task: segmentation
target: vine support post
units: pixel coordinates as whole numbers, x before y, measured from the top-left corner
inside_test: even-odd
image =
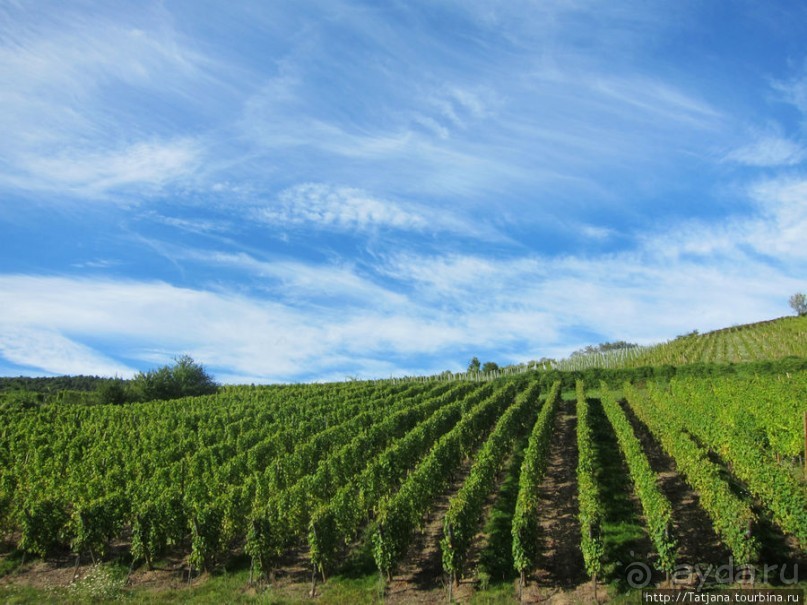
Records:
[[[524,570],[521,570],[520,574],[519,583],[519,591],[518,595],[519,603],[523,603],[523,591],[525,583],[525,575],[526,575]]]

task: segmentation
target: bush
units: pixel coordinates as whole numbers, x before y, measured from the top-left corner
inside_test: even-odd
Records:
[[[202,365],[196,363],[189,355],[184,355],[175,359],[175,364],[171,366],[164,366],[159,369],[138,373],[133,380],[133,388],[140,395],[140,399],[146,401],[160,399],[164,400],[190,396],[196,396],[217,393],[218,385],[206,371]]]
[[[116,378],[103,383],[98,389],[98,396],[101,404],[111,404],[118,405],[126,403],[132,400],[132,395],[127,388],[125,383],[121,378]]]

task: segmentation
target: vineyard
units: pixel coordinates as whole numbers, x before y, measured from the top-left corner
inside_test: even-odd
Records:
[[[634,368],[667,365],[676,366],[699,363],[726,364],[731,363],[765,362],[790,357],[807,358],[807,316],[798,316],[732,327],[701,334],[695,332],[684,335],[665,343],[643,347],[637,347],[570,358],[554,363],[556,369],[567,371],[583,370],[589,368]]]
[[[531,371],[486,381],[385,381],[279,386],[225,387],[217,395],[125,405],[58,405],[4,410],[0,433],[0,598],[12,600],[38,572],[59,579],[48,596],[36,592],[32,600],[83,600],[94,569],[118,569],[108,599],[129,597],[162,573],[169,588],[190,599],[196,587],[225,576],[235,578],[228,586],[240,599],[273,602],[469,602],[489,594],[503,602],[537,602],[567,593],[580,601],[606,600],[649,585],[717,586],[726,579],[702,573],[722,566],[731,570],[731,583],[788,586],[805,580],[807,536],[807,489],[804,458],[807,427],[807,370],[773,363],[762,372],[755,366],[719,372],[710,367],[649,378],[648,373]],[[358,578],[365,582],[349,596],[337,591]]]

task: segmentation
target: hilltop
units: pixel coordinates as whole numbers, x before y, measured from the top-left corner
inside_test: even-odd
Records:
[[[601,353],[574,356],[552,364],[555,370],[580,370],[590,368],[623,369],[667,365],[677,366],[703,363],[726,364],[772,361],[790,357],[807,357],[807,316],[791,316],[719,329],[701,334],[696,331],[675,338],[667,342],[652,346],[627,348]]]

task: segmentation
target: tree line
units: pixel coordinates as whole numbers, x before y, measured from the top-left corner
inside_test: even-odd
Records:
[[[203,366],[186,354],[174,359],[174,363],[136,374],[132,379],[114,378],[104,378],[96,376],[21,377],[0,378],[0,408],[30,408],[52,403],[88,405],[105,404],[122,404],[158,400],[167,400],[190,396],[196,396],[216,393],[219,386]]]

